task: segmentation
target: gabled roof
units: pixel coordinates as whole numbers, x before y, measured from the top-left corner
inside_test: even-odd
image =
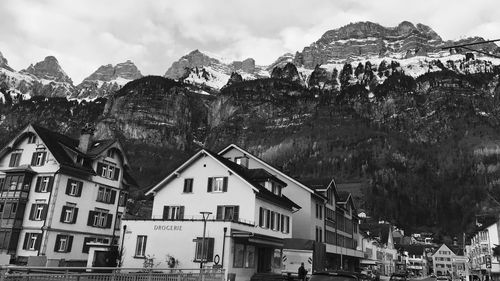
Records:
[[[253,159],[262,164],[273,171],[280,174],[284,177],[298,185],[300,187],[304,189],[314,195],[321,198],[322,200],[326,200],[326,198],[318,193],[313,189],[300,181],[297,179],[288,175],[279,169],[270,164],[256,156],[252,154],[240,147],[234,144],[230,144],[225,148],[221,150],[218,154],[221,155],[233,148],[238,150],[242,152]]]
[[[162,188],[185,169],[192,165],[197,160],[204,155],[212,157],[215,161],[224,166],[246,183],[256,192],[256,196],[284,207],[291,209],[298,209],[302,208],[285,196],[278,196],[259,184],[259,182],[265,174],[261,171],[253,171],[252,169],[248,169],[229,160],[213,152],[206,149],[201,149],[190,158],[157,184],[147,191],[146,195],[153,194]]]
[[[362,223],[359,225],[359,229],[364,232],[371,238],[379,238],[382,243],[388,243],[389,234],[392,230],[390,229],[392,228],[390,224],[384,223]]]
[[[396,247],[397,249],[401,249],[408,252],[409,256],[410,255],[420,256],[425,255],[425,250],[426,246],[424,245],[417,244],[414,244],[410,245],[397,245]]]
[[[432,254],[432,256],[436,255],[436,252],[437,254],[439,250],[444,249],[450,250],[454,255],[456,255],[458,254],[454,252],[456,251],[453,251],[452,247],[451,247],[446,244],[441,244]]]

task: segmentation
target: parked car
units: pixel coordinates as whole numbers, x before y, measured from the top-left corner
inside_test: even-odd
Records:
[[[439,281],[452,281],[451,277],[450,276],[442,275],[443,276],[438,276],[436,280]]]
[[[351,272],[342,272],[334,271],[332,272],[317,272],[312,274],[310,279],[308,280],[311,281],[359,281],[359,280],[355,273]]]
[[[359,281],[374,281],[374,278],[372,276],[362,273],[354,273],[358,278]]]
[[[405,273],[393,273],[391,276],[389,281],[407,281],[408,279],[408,275]]]

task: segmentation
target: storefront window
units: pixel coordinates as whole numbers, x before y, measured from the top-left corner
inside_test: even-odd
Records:
[[[245,260],[245,267],[250,268],[256,267],[255,266],[255,246],[246,245]]]
[[[244,261],[244,245],[240,244],[235,244],[234,249],[234,265],[232,265],[236,268],[237,267],[243,267]]]
[[[250,245],[236,244],[235,243],[234,250],[234,260],[233,267],[238,268],[243,268],[241,267],[250,268],[254,268],[255,266],[255,256],[256,250],[255,246]]]
[[[275,249],[273,255],[273,268],[281,268],[281,259],[282,261],[281,253],[281,249]]]

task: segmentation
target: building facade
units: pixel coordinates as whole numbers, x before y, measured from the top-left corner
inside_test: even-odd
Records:
[[[203,148],[159,183],[150,189],[146,194],[154,196],[152,218],[144,220],[123,220],[127,230],[123,236],[123,267],[142,267],[146,264],[152,264],[156,267],[209,268],[223,268],[231,280],[249,280],[255,273],[280,273],[284,239],[291,238],[294,225],[293,214],[301,208],[285,196],[283,191],[288,187],[286,183],[262,169],[248,169],[245,161],[225,158]]]
[[[301,210],[293,214],[293,225],[292,238],[312,240],[318,243],[324,243],[326,247],[325,269],[333,269],[354,270],[359,268],[359,260],[363,257],[363,253],[356,248],[359,240],[359,219],[351,197],[347,194],[338,192],[334,180],[324,181],[300,181],[288,175],[256,156],[236,145],[232,144],[222,150],[219,154],[224,157],[233,161],[241,161],[248,167],[252,169],[263,169],[287,184],[282,193],[301,206]]]
[[[482,227],[474,234],[470,240],[470,245],[467,249],[466,255],[469,261],[470,271],[469,275],[474,275],[480,279],[485,280],[487,276],[494,280],[500,280],[500,260],[493,254],[493,250],[498,245],[500,245],[499,236],[499,223],[495,221],[495,223]]]
[[[88,257],[89,242],[101,242],[106,245],[117,243],[120,233],[120,225],[125,206],[129,186],[136,184],[127,172],[128,161],[120,144],[115,140],[92,140],[92,128],[83,129],[79,139],[73,139],[34,125],[27,125],[0,153],[0,253],[10,255],[13,262],[22,264],[27,263],[30,257],[39,257],[36,265],[48,265],[52,266],[65,265],[86,266]]]
[[[453,259],[457,256],[446,244],[442,244],[434,253],[432,256],[434,273],[438,276],[445,275],[452,276],[453,270]]]

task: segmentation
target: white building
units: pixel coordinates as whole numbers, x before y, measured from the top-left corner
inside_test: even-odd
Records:
[[[470,245],[467,250],[467,255],[470,267],[470,274],[475,275],[484,280],[486,276],[490,276],[494,280],[500,280],[500,260],[493,254],[493,250],[500,244],[499,237],[499,232],[498,230],[500,226],[498,220],[492,224],[487,224],[481,227],[470,240]]]
[[[450,246],[443,244],[432,254],[433,267],[434,273],[439,276],[440,275],[448,275],[453,278],[466,277],[468,274],[467,260],[462,250],[455,246]]]
[[[359,259],[363,257],[363,253],[356,248],[359,238],[358,226],[359,220],[352,199],[348,193],[337,192],[337,188],[334,180],[322,181],[318,182],[314,181],[306,182],[300,181],[288,175],[256,156],[236,145],[232,144],[218,153],[223,157],[242,164],[251,169],[263,169],[287,184],[282,193],[301,206],[301,210],[293,214],[293,227],[292,238],[312,240],[326,244],[326,251],[325,268],[333,269],[355,270],[359,265]]]
[[[240,280],[248,280],[256,273],[281,272],[281,252],[284,239],[292,237],[291,230],[295,225],[292,216],[300,207],[285,196],[283,190],[288,188],[287,183],[262,169],[246,169],[245,159],[232,161],[204,149],[198,152],[155,186],[148,191],[146,195],[155,195],[151,219],[139,220],[123,220],[127,230],[123,236],[124,251],[122,267],[143,267],[146,262],[151,262],[154,266],[163,267],[197,268],[201,266],[205,268],[222,267],[231,279]],[[205,232],[202,212],[209,212]]]
[[[124,212],[128,186],[135,183],[127,174],[128,162],[121,146],[116,140],[92,140],[92,129],[83,130],[79,141],[34,125],[28,125],[0,151],[0,253],[9,254],[16,263],[27,263],[29,257],[39,256],[43,258],[37,258],[40,265],[65,265],[86,266],[89,248],[88,242],[103,242],[108,245],[119,240],[121,216]]]

